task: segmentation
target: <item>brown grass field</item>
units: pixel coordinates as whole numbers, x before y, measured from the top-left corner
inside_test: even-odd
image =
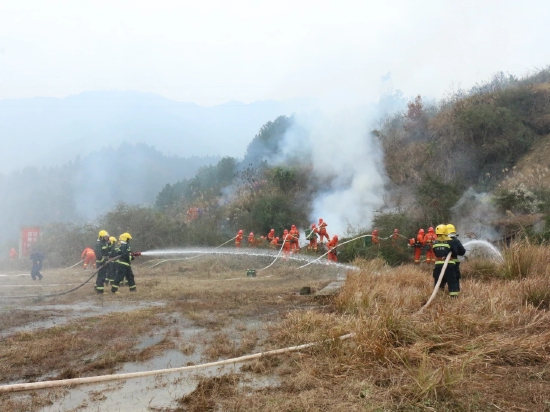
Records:
[[[99,375],[123,371],[131,364],[143,371],[162,355],[173,354],[186,364],[195,364],[311,342],[322,342],[311,349],[247,362],[231,371],[197,376],[189,389],[182,393],[183,378],[170,381],[159,379],[152,385],[156,391],[174,391],[170,402],[159,407],[151,403],[141,409],[127,405],[110,406],[111,396],[121,389],[121,384],[102,389],[87,384],[83,400],[75,403],[75,387],[0,395],[0,410],[43,411],[56,410],[251,411],[550,411],[550,279],[547,267],[550,257],[549,248],[522,243],[506,248],[504,264],[472,259],[462,263],[461,297],[453,300],[441,292],[422,314],[416,313],[430,296],[433,284],[430,267],[406,265],[392,269],[380,261],[355,261],[358,270],[351,270],[340,293],[328,302],[296,294],[303,285],[318,290],[335,279],[341,268],[316,264],[297,271],[297,263],[280,262],[253,278],[246,278],[246,267],[261,266],[250,257],[206,257],[194,260],[167,263],[150,270],[143,263],[134,267],[139,292],[132,294],[124,287],[119,295],[95,296],[91,284],[67,295],[53,298],[2,299],[0,350],[1,384]],[[29,277],[1,277],[0,296],[42,294],[70,286],[40,287],[7,285],[33,285]],[[45,270],[43,283],[82,283],[91,273],[77,269],[68,271]],[[354,337],[344,341],[331,339],[354,331]],[[268,378],[268,384],[256,384]]]

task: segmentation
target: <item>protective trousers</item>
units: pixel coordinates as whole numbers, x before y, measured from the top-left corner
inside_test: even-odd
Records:
[[[111,291],[114,293],[118,292],[119,287],[121,282],[126,278],[128,282],[128,284],[130,291],[136,291],[136,286],[134,276],[132,269],[130,265],[123,262],[117,262],[116,278],[115,279],[111,286]]]
[[[454,263],[449,262],[440,285],[440,289],[444,290],[446,284],[448,286],[449,296],[458,296],[460,290],[460,286],[459,281]],[[434,285],[436,284],[440,274],[444,265],[443,263],[436,263],[435,267],[433,271]]]
[[[100,294],[104,293],[104,286],[106,279],[108,271],[108,264],[102,264],[99,268],[97,272],[97,275],[95,288],[96,292]]]
[[[422,247],[415,246],[414,251],[414,263],[419,265],[422,252]]]

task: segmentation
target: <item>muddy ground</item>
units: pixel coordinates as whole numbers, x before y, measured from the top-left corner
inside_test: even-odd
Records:
[[[198,259],[166,262],[151,269],[154,261],[138,260],[134,266],[138,293],[130,293],[127,287],[122,287],[118,295],[107,293],[101,297],[93,292],[93,280],[76,291],[58,297],[42,297],[47,294],[69,289],[85,281],[93,272],[78,267],[67,270],[45,269],[43,281],[33,281],[27,273],[2,271],[0,278],[0,380],[2,385],[169,368],[220,360],[277,348],[278,344],[270,338],[270,326],[284,318],[290,312],[310,309],[331,310],[321,301],[298,293],[302,287],[309,286],[315,292],[336,279],[345,276],[346,268],[316,264],[297,270],[303,262],[279,261],[269,269],[258,272],[255,278],[245,276],[247,268],[262,267],[270,263],[272,259],[244,256],[205,256]],[[293,354],[222,367],[212,367],[197,371],[165,374],[152,377],[0,395],[0,410],[25,411],[138,411],[213,410],[216,397],[237,399],[279,386],[293,370],[301,355]],[[35,296],[10,299],[14,296]]]

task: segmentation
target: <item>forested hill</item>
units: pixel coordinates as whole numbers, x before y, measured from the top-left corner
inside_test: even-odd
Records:
[[[42,168],[28,167],[23,170],[0,176],[0,219],[3,240],[16,238],[20,225],[39,225],[55,221],[85,223],[114,208],[117,203],[148,205],[153,203],[158,193],[164,185],[194,176],[200,167],[218,163],[219,157],[192,157],[186,158],[164,155],[155,148],[142,144],[128,144],[124,143],[117,148],[106,148],[91,154],[76,159],[59,167]]]

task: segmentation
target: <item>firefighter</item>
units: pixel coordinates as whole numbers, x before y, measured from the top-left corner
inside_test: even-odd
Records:
[[[374,245],[379,245],[380,242],[379,233],[378,229],[374,229],[372,232],[371,237],[371,243]]]
[[[315,223],[313,223],[308,231],[306,231],[306,239],[309,240],[309,244],[307,248],[309,250],[317,251],[317,240],[318,236],[317,233],[318,231]]]
[[[279,237],[276,237],[269,243],[270,247],[275,248],[277,248],[279,245]]]
[[[141,253],[136,253],[132,252],[129,243],[132,238],[130,234],[126,232],[119,236],[119,243],[114,252],[119,257],[115,260],[116,270],[116,277],[114,281],[111,285],[111,292],[117,294],[120,284],[125,278],[127,279],[130,292],[136,292],[136,286],[133,272],[131,266],[131,261],[134,260],[135,256],[139,256]]]
[[[291,251],[294,252],[299,252],[299,232],[295,225],[292,225],[289,234],[291,237]]]
[[[431,263],[435,263],[435,257],[432,246],[436,239],[436,234],[434,233],[434,229],[433,227],[429,227],[428,231],[425,236],[424,239],[425,246],[426,252],[426,263],[430,264]]]
[[[337,250],[336,250],[338,242],[338,236],[334,235],[332,239],[327,243],[328,253],[327,257],[328,261],[338,262],[337,261]]]
[[[36,250],[31,253],[29,257],[32,262],[33,262],[31,270],[31,276],[33,280],[37,279],[42,280],[44,276],[39,272],[42,268],[45,257],[40,251]]]
[[[396,247],[400,236],[399,229],[395,228],[392,235],[391,240],[392,238],[392,246]]]
[[[275,236],[275,230],[273,229],[271,229],[266,238],[268,243],[270,243],[274,240]]]
[[[441,224],[436,227],[436,240],[433,246],[433,251],[435,255],[435,267],[433,271],[434,285],[438,283],[437,282],[444,264],[444,262],[448,254],[451,253],[451,258],[449,261],[440,286],[440,290],[444,290],[446,284],[448,286],[449,296],[454,297],[458,296],[460,289],[459,280],[455,268],[455,263],[452,257],[459,254],[456,244],[449,242],[451,240],[448,236],[447,227]]]
[[[9,255],[10,259],[14,260],[15,259],[16,259],[18,255],[16,249],[12,247],[10,250]]]
[[[249,248],[250,247],[254,247],[256,243],[253,232],[250,232],[250,233],[247,240]]]
[[[239,230],[237,235],[235,239],[235,246],[239,248],[241,247],[241,243],[243,238],[243,230]]]
[[[86,247],[83,251],[81,255],[81,259],[84,261],[83,265],[83,269],[87,269],[87,267],[91,265],[94,268],[96,268],[96,257],[94,252],[92,248],[90,247]]]
[[[456,227],[452,224],[447,224],[446,226],[448,234],[450,238],[449,242],[455,244],[457,251],[457,255],[452,255],[451,259],[455,262],[455,269],[458,280],[460,280],[461,276],[460,269],[460,261],[458,260],[458,256],[464,256],[466,251],[464,247],[458,238],[459,235],[456,232]]]
[[[325,243],[324,242],[323,238],[326,237],[327,242],[330,241],[329,235],[326,229],[326,227],[329,225],[325,222],[324,222],[322,218],[319,218],[318,227],[318,233],[320,238],[319,242],[321,243]]]
[[[105,284],[108,285],[111,283],[113,283],[116,277],[116,266],[114,263],[110,263],[109,262],[108,267],[107,275],[105,280]],[[110,236],[109,239],[110,248],[110,252],[109,257],[111,258],[115,256],[116,256],[117,245],[116,244],[117,240],[115,236]]]
[[[414,264],[420,264],[420,261],[422,253],[425,243],[424,237],[425,231],[421,228],[418,232],[417,236],[414,240]]]
[[[288,230],[286,228],[283,233],[283,252],[288,255],[290,253],[292,236],[290,235]]]
[[[97,274],[95,289],[97,294],[104,294],[104,285],[107,277],[108,269],[108,262],[111,252],[111,247],[109,239],[110,237],[106,230],[100,230],[98,236],[94,249],[94,251],[96,258],[96,265],[98,269]]]

